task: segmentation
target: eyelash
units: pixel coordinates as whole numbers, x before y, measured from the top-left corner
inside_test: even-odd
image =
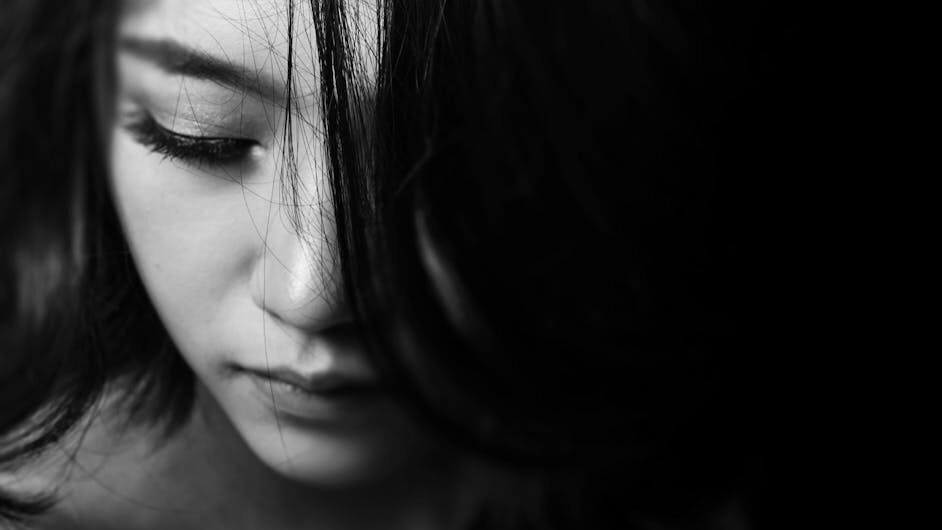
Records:
[[[128,125],[127,129],[139,143],[166,157],[195,165],[221,166],[240,161],[246,158],[253,147],[259,145],[257,141],[241,138],[209,137],[192,136],[177,133],[162,126],[148,113],[144,112],[133,122]]]

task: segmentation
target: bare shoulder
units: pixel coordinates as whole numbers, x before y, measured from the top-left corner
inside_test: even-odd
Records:
[[[38,457],[15,470],[0,474],[0,486],[6,491],[22,496],[51,495],[55,502],[50,510],[25,527],[38,530],[87,529],[106,530],[110,528],[133,529],[161,528],[156,521],[167,519],[161,515],[168,507],[167,499],[160,499],[159,491],[148,487],[148,482],[159,478],[161,467],[168,456],[168,451],[151,429],[125,426],[115,414],[109,400],[105,400],[67,436]]]
[[[0,470],[0,488],[7,494],[23,499],[40,499],[52,501],[52,508],[44,514],[11,528],[23,528],[39,530],[51,530],[84,528],[73,524],[66,516],[68,511],[60,509],[64,491],[68,490],[75,474],[77,458],[84,445],[86,436],[96,437],[101,435],[99,423],[93,414],[89,414],[73,431],[41,453],[19,464],[15,469]],[[1,523],[0,528],[5,528]]]
[[[158,530],[173,529],[228,530],[305,528],[311,509],[294,485],[278,477],[253,457],[232,426],[220,418],[211,419],[199,412],[171,436],[165,438],[158,429],[140,426],[127,426],[106,407],[102,407],[87,423],[38,461],[7,477],[7,483],[16,485],[17,491],[54,491],[59,499],[55,506],[32,527],[41,530]]]

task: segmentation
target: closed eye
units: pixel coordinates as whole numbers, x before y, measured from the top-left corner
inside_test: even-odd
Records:
[[[244,138],[193,136],[175,132],[159,124],[149,112],[142,113],[126,126],[137,142],[164,156],[190,164],[197,165],[222,166],[243,161],[248,157],[253,147],[260,145],[257,141]]]

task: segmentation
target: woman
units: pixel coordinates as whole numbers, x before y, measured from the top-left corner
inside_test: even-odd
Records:
[[[740,200],[750,162],[773,152],[752,133],[769,128],[748,114],[766,94],[754,62],[767,64],[759,11],[728,13],[628,2],[510,4],[497,2],[154,2],[98,7],[13,3],[5,20],[4,67],[1,102],[6,123],[23,123],[23,130],[3,130],[4,158],[13,161],[3,192],[3,400],[4,459],[13,463],[58,440],[76,455],[71,474],[42,484],[61,484],[62,502],[39,524],[152,528],[185,527],[582,528],[703,524],[734,527],[747,515],[752,427],[744,424],[751,366],[745,349],[751,273]],[[23,100],[50,102],[25,122]],[[89,429],[82,440],[66,433],[75,425]],[[58,470],[48,456],[31,467]],[[7,503],[11,515],[31,507]]]

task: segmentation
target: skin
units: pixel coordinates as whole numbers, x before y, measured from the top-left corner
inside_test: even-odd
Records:
[[[105,406],[77,447],[76,466],[65,479],[65,503],[48,518],[46,525],[106,528],[120,520],[120,528],[450,528],[461,512],[453,501],[454,459],[385,394],[373,392],[363,399],[316,395],[299,399],[242,371],[284,368],[303,374],[337,374],[363,382],[374,378],[343,299],[324,156],[316,130],[318,73],[310,17],[304,2],[297,2],[289,145],[285,145],[288,19],[283,1],[156,0],[130,3],[119,25],[119,41],[172,41],[248,73],[260,84],[243,88],[175,73],[153,58],[119,46],[116,112],[111,149],[113,197],[138,271],[167,331],[198,379],[197,410],[179,435],[158,443],[153,433],[133,430],[116,435]],[[156,151],[134,130],[145,114],[176,134],[246,139],[252,142],[244,157],[221,164],[178,159]],[[280,178],[287,146],[293,149],[299,185],[297,194],[287,193]],[[360,46],[364,81],[376,66],[368,46]],[[357,18],[369,34],[369,5]]]
[[[288,368],[304,375],[326,369],[368,378],[361,343],[349,332],[352,322],[344,303],[338,262],[332,249],[334,234],[327,178],[319,139],[308,124],[318,124],[317,79],[311,29],[301,21],[296,32],[292,140],[302,197],[287,198],[279,175],[284,165],[283,129],[287,115],[279,93],[270,101],[241,88],[167,73],[151,61],[123,52],[119,58],[120,91],[112,151],[114,197],[137,267],[152,300],[180,352],[255,454],[266,464],[292,479],[329,486],[373,480],[404,460],[401,456],[420,446],[421,436],[387,398],[351,405],[327,399],[311,406],[310,422],[303,422],[271,410],[291,404],[278,402],[274,392],[260,391],[251,379],[229,371],[233,364],[250,369]],[[287,18],[282,2],[263,3],[164,0],[131,10],[121,23],[120,37],[156,41],[169,39],[235,64],[277,89],[286,86]],[[258,142],[245,161],[218,166],[169,158],[141,144],[127,128],[142,111],[152,114],[157,122],[176,133],[197,136],[246,138]],[[292,204],[285,204],[285,198],[301,203],[304,219],[311,222],[301,234],[291,223]],[[310,15],[299,6],[296,20],[310,20]]]

